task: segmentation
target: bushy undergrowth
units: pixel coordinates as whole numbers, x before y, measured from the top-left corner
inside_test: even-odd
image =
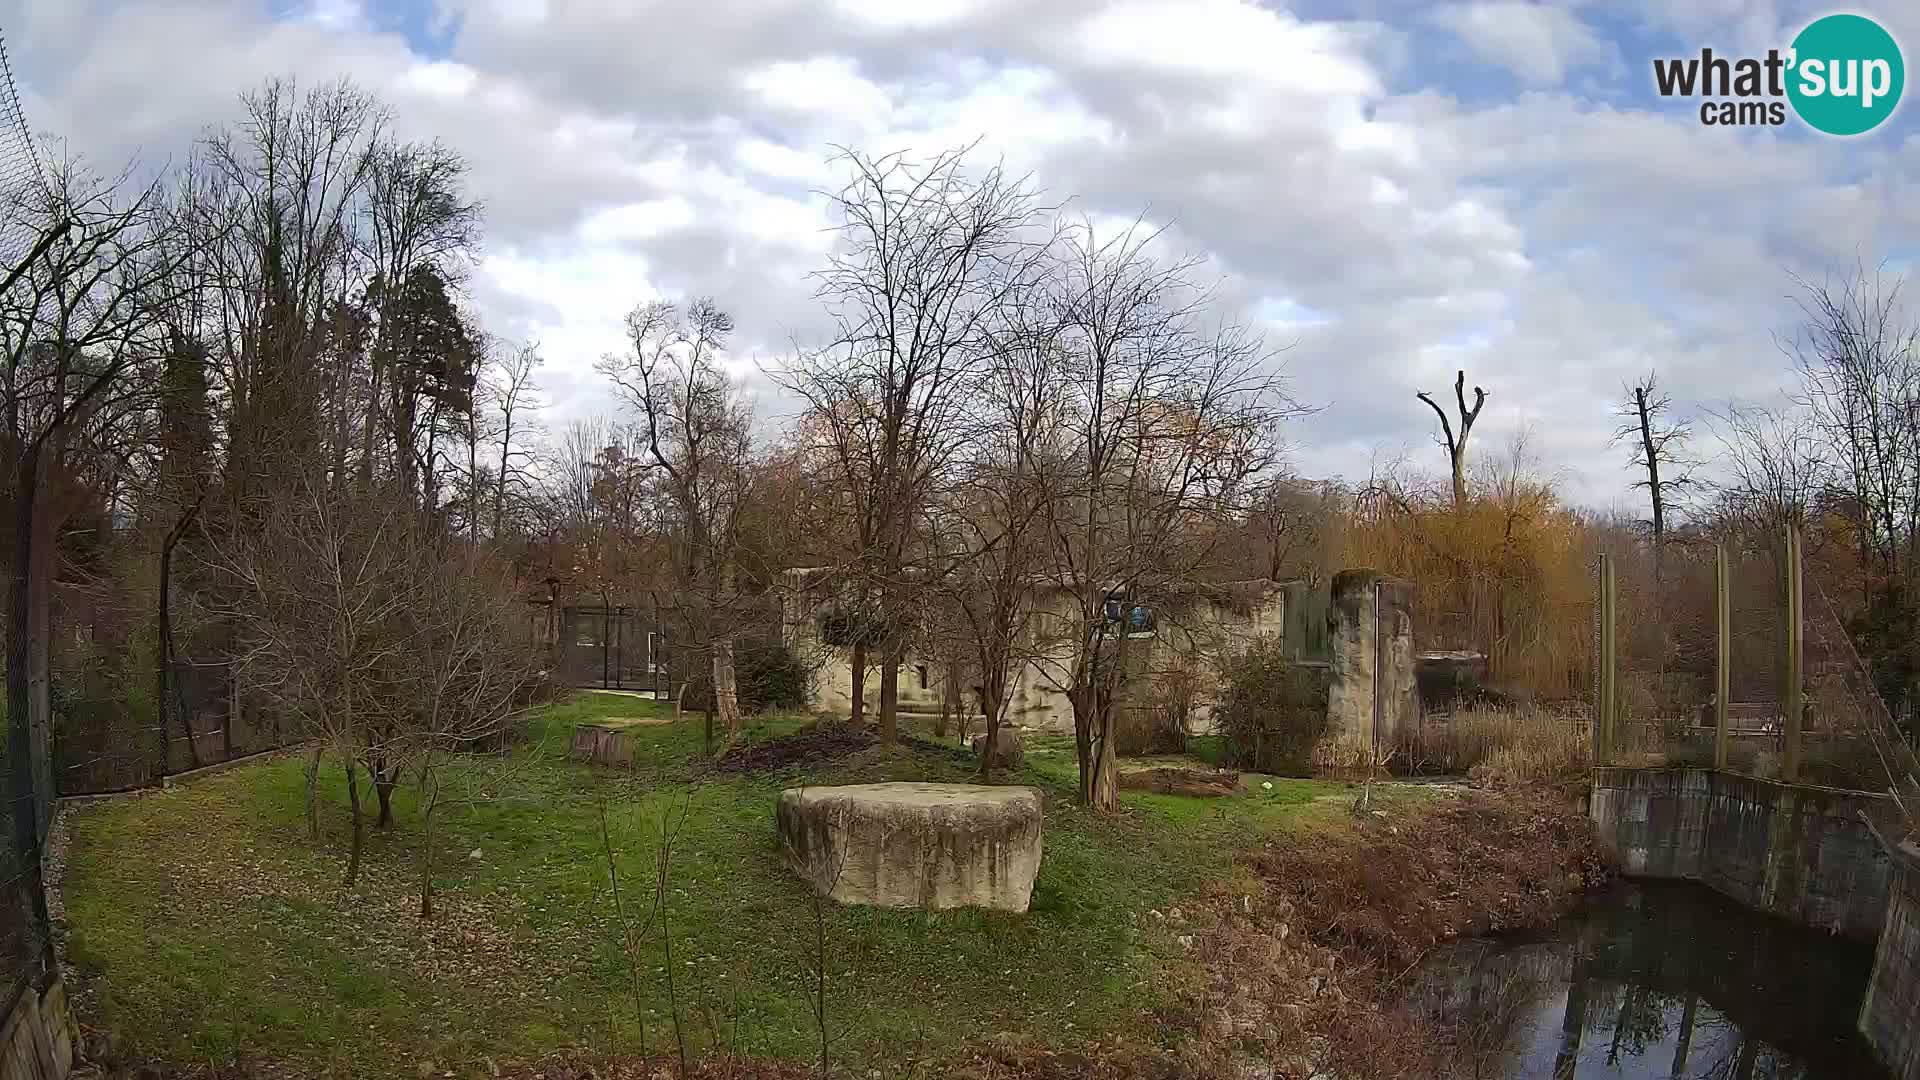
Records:
[[[1294,662],[1283,653],[1280,642],[1263,640],[1227,658],[1222,669],[1225,690],[1214,712],[1215,727],[1225,738],[1228,761],[1241,768],[1282,775],[1311,775],[1313,750],[1327,726],[1327,670]]]
[[[735,668],[736,691],[741,711],[750,714],[799,711],[808,704],[810,684],[807,668],[791,648],[780,642],[742,642],[736,647]],[[690,679],[681,691],[681,708],[698,713],[708,707],[708,678]]]
[[[1570,910],[1588,890],[1604,883],[1610,872],[1582,814],[1571,803],[1544,793],[1468,794],[1359,816],[1354,822],[1270,842],[1244,860],[1251,878],[1220,888],[1202,911],[1190,954],[1207,976],[1183,1001],[1189,1017],[1230,1062],[1265,1061],[1281,1076],[1335,1075],[1358,1080],[1449,1078],[1459,1074],[1453,1048],[1471,1032],[1455,1030],[1400,1004],[1395,990],[1401,977],[1436,945],[1461,935],[1543,926]]]

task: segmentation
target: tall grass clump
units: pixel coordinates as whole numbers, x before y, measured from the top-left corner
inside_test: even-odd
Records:
[[[1402,733],[1396,748],[1396,762],[1404,771],[1433,774],[1467,774],[1476,784],[1489,785],[1554,782],[1580,773],[1589,766],[1588,736],[1581,726],[1532,705],[1511,707],[1479,707],[1460,710],[1445,722],[1423,723],[1420,731]]]

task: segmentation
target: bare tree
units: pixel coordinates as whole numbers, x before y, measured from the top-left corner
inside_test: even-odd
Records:
[[[946,658],[948,700],[943,706],[941,735],[948,709],[961,707],[957,678],[962,667],[979,677],[979,706],[986,723],[979,766],[982,779],[990,778],[997,736],[1008,712],[1012,676],[1029,661],[1037,635],[1042,578],[1035,571],[1046,551],[1047,470],[1059,466],[1064,434],[1056,424],[1062,410],[1054,363],[1058,323],[1046,325],[1045,311],[1026,311],[1022,303],[1035,297],[1014,297],[992,331],[993,346],[978,375],[971,417],[971,444],[955,478],[931,507],[933,548],[948,558],[929,577],[953,618],[928,620],[922,636],[958,639],[932,642],[931,653]]]
[[[1898,708],[1920,685],[1920,498],[1920,326],[1902,299],[1903,279],[1859,269],[1818,282],[1797,278],[1804,320],[1799,332],[1782,344],[1800,378],[1800,400],[1826,445],[1837,483],[1825,505],[1849,526],[1858,554],[1857,585],[1860,599],[1853,632],[1882,696]]]
[[[577,589],[598,597],[604,616],[612,613],[615,595],[634,586],[639,564],[638,536],[652,496],[651,484],[645,468],[645,450],[633,431],[602,417],[573,420],[562,432],[558,443],[550,447],[545,469],[545,499],[553,519],[555,539],[563,542],[563,563],[554,567],[554,576],[572,580]],[[611,677],[609,634],[601,633],[603,676]]]
[[[1035,237],[1044,216],[1028,183],[995,167],[969,173],[966,146],[918,163],[899,153],[872,158],[849,150],[841,158],[853,175],[846,187],[831,195],[841,244],[819,276],[819,291],[839,329],[830,346],[808,353],[781,377],[785,385],[806,401],[822,455],[833,462],[857,527],[857,546],[839,567],[858,595],[855,607],[876,609],[883,630],[878,722],[883,743],[895,739],[898,680],[912,614],[911,592],[926,581],[915,555],[934,479],[949,463],[972,375],[986,351],[986,329],[1008,296],[1032,282],[1041,267],[1045,236]],[[854,645],[857,713],[865,658],[864,640]]]
[[[1445,410],[1425,391],[1417,392],[1417,397],[1429,405],[1438,418],[1441,425],[1440,445],[1446,450],[1449,458],[1454,506],[1458,507],[1464,504],[1467,496],[1466,479],[1466,460],[1467,444],[1471,429],[1481,412],[1487,394],[1479,385],[1474,387],[1474,402],[1470,409],[1465,400],[1465,375],[1462,369],[1457,375],[1454,386],[1459,426],[1457,436]]]
[[[333,474],[344,472],[355,413],[364,413],[367,387],[354,383],[366,360],[356,356],[364,330],[351,303],[361,284],[355,231],[366,188],[371,148],[379,142],[387,113],[371,96],[344,81],[323,84],[304,94],[291,82],[274,81],[242,97],[244,122],[210,136],[201,146],[206,175],[204,198],[229,206],[235,225],[222,233],[214,254],[221,297],[209,334],[227,404],[230,443],[222,495],[243,520],[272,497],[314,448],[328,444]]]
[[[51,769],[45,765],[51,729],[50,622],[56,536],[66,512],[52,497],[77,464],[74,452],[83,441],[110,437],[130,397],[142,395],[156,383],[165,346],[164,318],[190,249],[170,243],[163,203],[156,187],[127,191],[119,181],[101,178],[70,158],[56,157],[47,186],[31,185],[13,211],[51,240],[38,246],[39,257],[18,269],[0,305],[0,461],[10,510],[6,524],[10,562],[6,630],[9,743],[16,776],[34,775],[36,782],[15,792],[16,838],[20,852],[36,852],[47,822],[37,796],[51,793]]]
[[[647,464],[664,475],[662,486],[673,511],[676,622],[694,631],[692,644],[709,659],[711,712],[728,742],[739,731],[740,717],[735,668],[739,522],[751,478],[750,412],[720,364],[734,320],[709,299],[698,299],[684,309],[665,301],[640,305],[628,314],[629,354],[604,358],[598,365],[636,415]]]
[[[1624,420],[1612,437],[1615,444],[1626,440],[1633,448],[1629,466],[1644,471],[1646,477],[1632,486],[1648,491],[1651,514],[1650,523],[1656,582],[1664,579],[1663,567],[1668,517],[1681,493],[1693,486],[1692,463],[1685,453],[1693,432],[1690,420],[1671,418],[1672,398],[1659,388],[1656,374],[1650,371],[1644,379],[1623,388],[1624,398],[1615,411]]]
[[[1833,481],[1827,446],[1806,410],[1734,402],[1706,412],[1707,425],[1719,443],[1716,456],[1725,474],[1713,482],[1716,518],[1737,520],[1755,532],[1775,536],[1788,524],[1806,525],[1810,511]]]
[[[1186,582],[1208,557],[1219,526],[1241,515],[1248,488],[1276,461],[1276,423],[1298,408],[1282,393],[1263,343],[1233,326],[1212,329],[1205,324],[1211,295],[1190,282],[1195,260],[1160,263],[1148,249],[1155,236],[1137,227],[1101,241],[1090,224],[1068,231],[1047,287],[1056,325],[1045,382],[1057,389],[1060,465],[1046,471],[1047,576],[1070,602],[1042,662],[1073,704],[1082,801],[1101,810],[1118,806],[1113,725],[1117,707],[1139,665],[1138,614]]]
[[[414,620],[435,601],[428,591],[434,557],[410,503],[399,493],[327,485],[310,474],[275,501],[258,529],[219,536],[211,557],[222,572],[227,617],[243,628],[247,651],[237,659],[243,680],[285,714],[301,722],[307,736],[335,754],[345,771],[352,818],[351,848],[345,879],[349,888],[357,881],[364,845],[364,821],[359,774],[366,766],[380,801],[382,824],[391,819],[389,798],[409,749],[411,717],[395,703],[394,672],[412,671],[420,641]]]
[[[444,542],[419,549],[423,559],[415,571],[422,586],[406,619],[409,649],[384,654],[400,662],[385,672],[385,709],[404,720],[397,728],[391,754],[399,763],[414,763],[421,787],[421,917],[432,917],[435,811],[441,804],[442,766],[454,755],[501,743],[504,731],[523,708],[533,703],[532,691],[538,684],[537,656],[524,648],[513,631],[519,608],[510,571],[476,546]],[[382,815],[391,821],[390,783],[381,802]],[[484,778],[498,789],[505,775],[497,772]]]
[[[1298,577],[1319,585],[1337,568],[1332,562],[1343,517],[1342,492],[1334,482],[1310,482],[1291,475],[1280,475],[1257,487],[1245,522],[1256,547],[1253,569],[1257,575],[1276,582]]]
[[[384,431],[391,443],[393,467],[403,487],[411,491],[425,483],[421,496],[431,511],[433,454],[430,445],[445,411],[471,410],[474,350],[457,316],[449,322],[436,296],[457,279],[462,261],[477,241],[480,208],[463,197],[465,161],[440,143],[410,144],[379,138],[368,148],[364,168],[367,227],[362,244],[372,275],[367,287],[373,334],[370,351],[369,389],[359,469],[364,483],[373,468],[375,433]]]
[[[495,360],[482,383],[484,398],[494,412],[486,431],[498,452],[493,453],[488,535],[497,543],[505,536],[510,500],[522,498],[531,479],[529,467],[533,455],[526,442],[539,431],[534,421],[541,406],[534,377],[543,362],[536,343],[528,343],[506,350],[503,357]]]

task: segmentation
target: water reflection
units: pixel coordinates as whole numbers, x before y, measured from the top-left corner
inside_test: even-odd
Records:
[[[1542,935],[1463,942],[1424,963],[1412,992],[1413,1005],[1437,1017],[1458,1021],[1462,1044],[1454,1056],[1458,1076],[1485,1080],[1504,1078],[1727,1078],[1731,1080],[1878,1080],[1886,1075],[1853,1027],[1871,968],[1872,950],[1750,912],[1701,886],[1681,883],[1624,884]]]

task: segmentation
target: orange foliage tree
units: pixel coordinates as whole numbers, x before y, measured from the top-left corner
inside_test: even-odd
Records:
[[[1372,567],[1414,581],[1417,592],[1415,619],[1422,648],[1475,650],[1486,654],[1492,678],[1504,689],[1530,696],[1561,698],[1579,694],[1590,673],[1593,545],[1587,521],[1561,501],[1550,478],[1538,474],[1521,438],[1500,458],[1484,465],[1458,505],[1448,484],[1391,470],[1368,483],[1354,499],[1350,524],[1342,533],[1342,565]]]

